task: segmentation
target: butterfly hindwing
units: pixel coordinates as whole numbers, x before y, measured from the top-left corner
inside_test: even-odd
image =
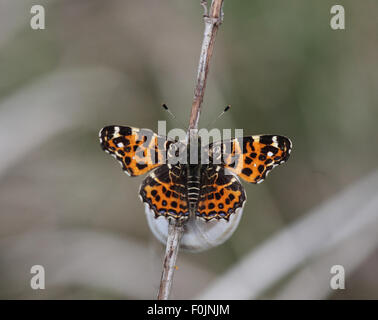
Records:
[[[150,130],[146,129],[140,129],[124,126],[109,126],[102,128],[99,134],[100,142],[102,149],[117,159],[126,173],[132,176],[137,176],[145,173],[165,163],[166,153],[170,145],[175,142],[167,140],[163,137],[157,135]]]
[[[261,183],[265,179],[267,175],[274,167],[287,161],[290,154],[292,145],[290,140],[284,136],[272,135],[259,135],[255,136],[249,136],[238,139],[226,140],[214,143],[209,145],[210,153],[210,158],[219,158],[220,153],[223,156],[221,161],[225,168],[236,174],[244,180],[251,183]]]
[[[154,211],[156,217],[162,216],[175,218],[179,219],[188,217],[189,213],[188,208],[186,188],[186,171],[184,166],[177,164],[170,168],[166,165],[163,165],[148,175],[141,185],[139,193],[143,202],[148,204],[149,208]]]
[[[228,220],[231,214],[237,212],[237,209],[242,208],[246,200],[245,192],[243,187],[236,177],[231,174],[225,174],[225,169],[221,166],[209,164],[209,165],[203,167],[201,175],[201,185],[200,198],[198,204],[198,210],[196,213],[197,216],[203,218],[207,221],[213,219],[224,219]]]

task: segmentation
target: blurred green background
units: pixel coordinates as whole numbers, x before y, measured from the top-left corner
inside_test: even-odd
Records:
[[[181,122],[188,123],[203,32],[202,9],[198,1],[172,1],[73,0],[37,1],[46,8],[46,30],[30,29],[30,8],[36,1],[20,0],[0,0],[0,138],[1,142],[0,177],[0,297],[4,299],[127,299],[154,298],[159,284],[163,246],[156,242],[148,228],[142,204],[136,194],[143,177],[131,178],[122,173],[117,163],[101,151],[98,140],[98,130],[106,125],[117,124],[157,130],[157,121],[167,119],[170,129],[177,126],[159,107],[165,102]],[[248,198],[241,224],[230,240],[217,248],[198,254],[180,253],[172,297],[179,299],[195,297],[261,244],[349,186],[368,176],[377,168],[378,70],[378,2],[373,0],[361,2],[349,0],[336,1],[266,0],[224,1],[224,22],[217,36],[200,123],[204,127],[229,103],[233,108],[216,123],[218,128],[243,128],[245,134],[273,133],[291,137],[294,147],[289,162],[273,172],[262,185],[245,185]],[[347,271],[347,290],[325,292],[322,298],[378,298],[378,252],[375,246],[351,273]],[[39,263],[46,268],[46,290],[30,289],[30,267]],[[346,29],[335,31],[330,28],[330,7],[342,3],[346,12]],[[274,298],[297,271],[293,270],[277,283],[261,292],[256,298]],[[329,281],[328,266],[323,278]],[[300,289],[295,297],[302,298]]]

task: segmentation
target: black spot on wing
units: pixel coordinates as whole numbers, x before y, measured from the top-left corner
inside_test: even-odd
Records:
[[[266,156],[263,154],[261,154],[258,159],[262,161],[266,160]]]
[[[245,176],[250,176],[252,173],[253,171],[249,168],[247,167],[242,169],[242,174],[247,175]]]
[[[116,138],[115,137],[113,141],[116,145],[120,143],[121,143],[125,146],[129,145],[130,144],[130,140],[124,137],[124,136],[120,136]]]
[[[120,126],[119,129],[120,127],[119,133],[120,135],[129,136],[132,134],[132,129],[133,128],[129,127]]]
[[[268,152],[272,152],[274,156],[278,151],[278,148],[275,147],[270,145],[266,145],[268,146],[264,146],[261,150],[262,153],[266,155]]]
[[[243,154],[247,152],[247,145],[249,145],[252,149],[253,152],[254,150],[253,143],[254,139],[253,138],[249,136],[250,137],[243,137],[242,152]]]
[[[145,169],[148,165],[147,164],[143,164],[137,163],[136,165],[139,170],[141,170]]]
[[[263,144],[269,145],[273,143],[273,137],[275,136],[271,135],[262,135],[261,137],[260,135],[259,142]]]

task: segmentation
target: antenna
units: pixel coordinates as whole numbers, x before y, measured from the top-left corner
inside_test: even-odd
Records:
[[[231,105],[227,105],[223,111],[218,115],[218,117],[213,120],[208,126],[210,126],[214,124],[222,115],[223,117],[223,114],[227,112],[231,107]]]
[[[161,105],[164,110],[169,113],[172,118],[173,119],[177,120],[183,127],[185,127],[179,119],[178,120],[174,114],[173,114],[165,103],[164,103]]]

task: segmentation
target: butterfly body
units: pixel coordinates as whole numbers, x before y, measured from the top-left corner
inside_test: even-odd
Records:
[[[197,209],[199,197],[200,195],[200,186],[201,166],[199,165],[192,165],[190,164],[185,166],[187,166],[187,176],[186,189],[187,197],[189,204],[189,210],[191,215],[194,215]]]

